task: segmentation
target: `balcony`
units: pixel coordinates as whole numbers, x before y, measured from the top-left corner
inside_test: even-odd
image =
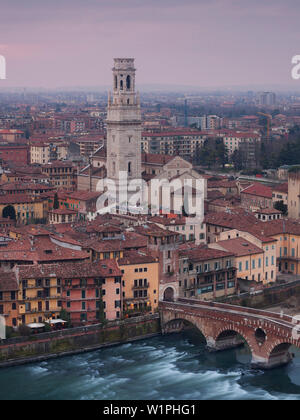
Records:
[[[133,285],[132,290],[137,290],[146,289],[150,287],[150,285],[148,282],[147,284],[134,286]]]
[[[142,297],[136,297],[130,298],[126,298],[123,300],[127,302],[131,301],[130,302],[138,300],[141,301],[139,300],[144,300],[148,301],[150,298],[149,296],[144,297],[144,296]]]

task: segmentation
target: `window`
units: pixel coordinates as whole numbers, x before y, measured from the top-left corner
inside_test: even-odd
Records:
[[[131,77],[128,75],[126,79],[126,88],[129,90],[131,87]]]

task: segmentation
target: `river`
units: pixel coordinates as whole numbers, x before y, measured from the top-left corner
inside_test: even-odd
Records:
[[[156,399],[173,400],[182,399],[187,400],[228,399],[235,400],[246,399],[257,400],[300,399],[300,350],[292,349],[296,356],[293,362],[288,366],[265,372],[249,369],[250,355],[246,347],[219,353],[208,353],[205,349],[205,345],[193,330],[180,334],[156,337],[151,339],[104,349],[98,351],[46,361],[34,364],[4,369],[0,370],[0,399],[33,399],[52,400],[57,399],[80,400],[120,400]]]

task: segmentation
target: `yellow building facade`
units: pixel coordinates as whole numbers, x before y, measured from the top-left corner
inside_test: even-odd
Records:
[[[47,201],[40,199],[35,199],[27,195],[19,194],[14,195],[6,195],[0,198],[0,216],[6,218],[10,218],[20,223],[26,224],[35,219],[42,219],[46,217],[47,205]]]
[[[19,305],[18,325],[34,323],[41,323],[53,318],[57,318],[62,308],[61,280],[50,274],[47,278],[43,277],[42,269],[39,267],[28,266],[18,267],[17,275],[19,279],[18,301]]]
[[[123,275],[123,292],[124,312],[125,316],[128,315],[147,312],[153,312],[158,308],[159,296],[159,263],[156,259],[145,253],[134,251],[129,251],[124,253],[124,257],[120,259],[118,263]]]

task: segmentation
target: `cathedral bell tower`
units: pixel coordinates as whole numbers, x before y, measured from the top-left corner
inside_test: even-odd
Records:
[[[107,177],[115,182],[118,190],[120,172],[127,172],[128,182],[134,179],[141,179],[141,135],[142,131],[141,124],[141,116],[139,95],[135,90],[135,76],[134,59],[130,58],[114,58],[113,79],[113,94],[109,93],[108,100],[107,125]]]

